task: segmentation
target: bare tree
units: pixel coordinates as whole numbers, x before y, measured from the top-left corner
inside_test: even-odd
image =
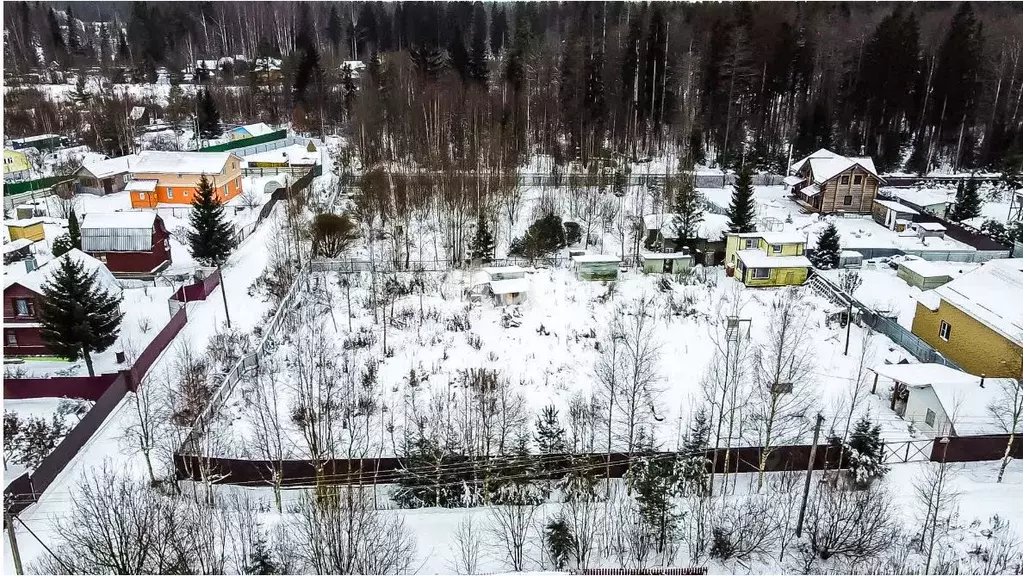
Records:
[[[154,378],[140,383],[134,392],[129,395],[129,401],[133,409],[133,421],[125,430],[125,437],[132,447],[138,449],[143,455],[151,484],[155,485],[157,481],[154,471],[152,455],[158,443],[165,440],[165,432],[170,423],[170,414],[165,409],[166,403],[162,400],[161,395],[167,388],[156,383]],[[163,379],[169,378],[164,374]]]
[[[258,421],[258,426],[254,426],[252,443],[260,457],[270,462],[268,470],[273,488],[275,504],[278,512],[282,512],[281,486],[284,480],[284,460],[291,456],[291,442],[284,428],[287,418],[285,402],[281,399],[279,390],[282,385],[278,366],[268,359],[264,359],[257,369],[254,388],[255,392],[254,408]]]
[[[654,334],[657,321],[653,311],[655,307],[653,300],[643,295],[626,310],[619,309],[612,320],[614,332],[621,335],[623,379],[617,395],[622,439],[626,451],[631,456],[637,447],[639,431],[659,418],[655,402],[662,391],[659,387],[660,379],[657,368],[660,356],[660,348]]]
[[[624,386],[625,379],[624,346],[624,335],[620,320],[621,310],[616,308],[615,315],[610,324],[610,330],[606,338],[600,343],[599,354],[595,362],[594,371],[607,412],[605,420],[606,428],[607,478],[610,479],[610,457],[612,450],[612,434],[618,395]]]
[[[989,412],[997,422],[1002,431],[1008,435],[1005,451],[999,469],[996,483],[1001,483],[1008,465],[1011,460],[1016,435],[1023,432],[1023,382],[1019,379],[997,379],[989,384],[998,387],[997,397],[987,407]]]
[[[913,487],[917,500],[917,513],[920,524],[919,544],[921,553],[925,556],[925,573],[929,573],[934,555],[935,547],[947,530],[953,520],[958,514],[957,505],[959,494],[952,485],[955,473],[952,465],[942,461],[930,464],[914,482]]]
[[[74,194],[54,194],[47,197],[46,200],[48,211],[52,216],[67,220],[72,212],[79,212],[80,203],[78,197]]]
[[[482,530],[471,513],[460,521],[454,533],[454,544],[451,549],[453,559],[451,568],[458,574],[474,574],[478,572],[484,544]]]
[[[807,508],[804,529],[805,540],[800,549],[801,568],[805,574],[812,573],[820,560],[841,559],[853,566],[872,560],[883,554],[898,539],[899,529],[891,497],[879,487],[853,491],[832,488],[826,484],[821,484]]]
[[[780,526],[772,515],[772,504],[769,498],[751,493],[735,502],[729,502],[713,519],[713,538],[716,546],[711,550],[711,556],[724,560],[732,560],[742,563],[764,560],[776,546],[780,535]]]
[[[598,503],[592,494],[577,494],[576,496],[567,500],[562,507],[563,516],[567,522],[571,531],[572,549],[575,559],[576,566],[580,569],[590,566],[590,559],[596,545],[596,537],[603,529],[603,520]]]
[[[241,196],[240,201],[243,207],[250,209],[259,208],[262,204],[262,198],[264,193],[253,185],[254,186],[246,186]]]
[[[695,565],[702,563],[708,552],[712,539],[712,519],[719,513],[714,499],[703,494],[695,494],[685,498],[683,504],[684,515],[681,525],[682,539],[686,544],[688,549],[690,562]]]
[[[769,325],[767,339],[755,352],[755,375],[756,379],[748,417],[748,425],[756,436],[761,447],[758,471],[757,490],[762,490],[767,462],[777,445],[799,441],[812,426],[809,412],[815,402],[813,387],[815,363],[813,355],[804,353],[810,346],[810,334],[806,323],[807,311],[794,291],[787,291],[774,301],[767,321]]]
[[[530,500],[523,500],[518,502],[511,502],[495,506],[489,511],[490,531],[494,546],[500,548],[507,563],[513,571],[523,571],[525,567],[525,547],[530,538],[530,534],[539,507]]]

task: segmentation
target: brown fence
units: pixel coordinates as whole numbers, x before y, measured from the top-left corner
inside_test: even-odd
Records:
[[[180,453],[175,455],[175,469],[179,479],[201,480],[202,475],[219,478],[218,483],[245,486],[270,485],[274,469],[281,471],[282,485],[290,487],[313,486],[318,473],[313,462],[308,460],[291,460],[279,461],[208,457]],[[377,458],[327,460],[323,465],[322,478],[330,484],[387,484],[396,482],[402,477],[405,469],[402,459],[391,457]],[[587,468],[602,476],[606,475],[615,478],[624,477],[631,462],[640,457],[623,453],[596,453],[580,455],[544,456],[544,472],[556,477],[571,469]],[[807,469],[811,446],[806,445],[776,447],[767,459],[765,469],[771,472]],[[731,472],[757,472],[761,447],[741,447],[729,449],[727,470]],[[475,461],[458,465],[459,473],[454,475],[468,481],[480,477],[480,470],[516,465],[516,458]],[[821,445],[816,452],[815,469],[838,468],[838,451]],[[718,474],[725,471],[726,449],[719,449],[716,463],[713,450],[707,451],[708,468],[713,467]],[[674,456],[674,452],[650,454],[652,458]]]
[[[972,436],[949,437],[947,443],[939,439],[934,441],[930,456],[930,461],[963,462],[971,462],[1000,460],[1004,457],[1009,437],[1008,435],[979,435]],[[1013,449],[1009,455],[1013,458],[1023,458],[1023,438],[1018,434],[1013,443]]]
[[[28,378],[4,379],[4,400],[41,398],[74,398],[92,401],[97,401],[117,377],[117,373],[89,376],[54,378]]]
[[[580,570],[576,573],[588,576],[618,576],[641,575],[685,576],[700,576],[705,575],[709,572],[707,567],[651,567],[647,568],[587,568]]]
[[[193,284],[183,286],[176,291],[170,298],[182,302],[190,302],[204,300],[219,286],[221,278],[220,271],[219,268],[201,281]]]

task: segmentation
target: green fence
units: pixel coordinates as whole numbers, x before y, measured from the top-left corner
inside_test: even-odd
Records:
[[[256,145],[283,139],[287,137],[287,130],[280,130],[265,135],[241,139],[199,149],[202,152],[222,152]]]
[[[52,176],[33,180],[10,183],[3,184],[3,193],[4,197],[32,191],[41,190],[52,186],[62,181],[71,179],[71,176]]]

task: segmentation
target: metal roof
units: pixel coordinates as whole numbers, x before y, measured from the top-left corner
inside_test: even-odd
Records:
[[[91,213],[86,215],[81,226],[82,249],[87,252],[150,252],[153,246],[153,231],[156,215],[151,212],[117,212],[115,213]]]

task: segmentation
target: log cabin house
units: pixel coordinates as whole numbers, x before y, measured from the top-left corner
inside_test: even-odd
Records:
[[[790,187],[792,197],[808,211],[826,214],[842,213],[865,214],[871,213],[873,203],[883,179],[878,174],[870,157],[848,158],[822,148],[792,165],[790,170],[791,174],[784,179],[784,183]]]

